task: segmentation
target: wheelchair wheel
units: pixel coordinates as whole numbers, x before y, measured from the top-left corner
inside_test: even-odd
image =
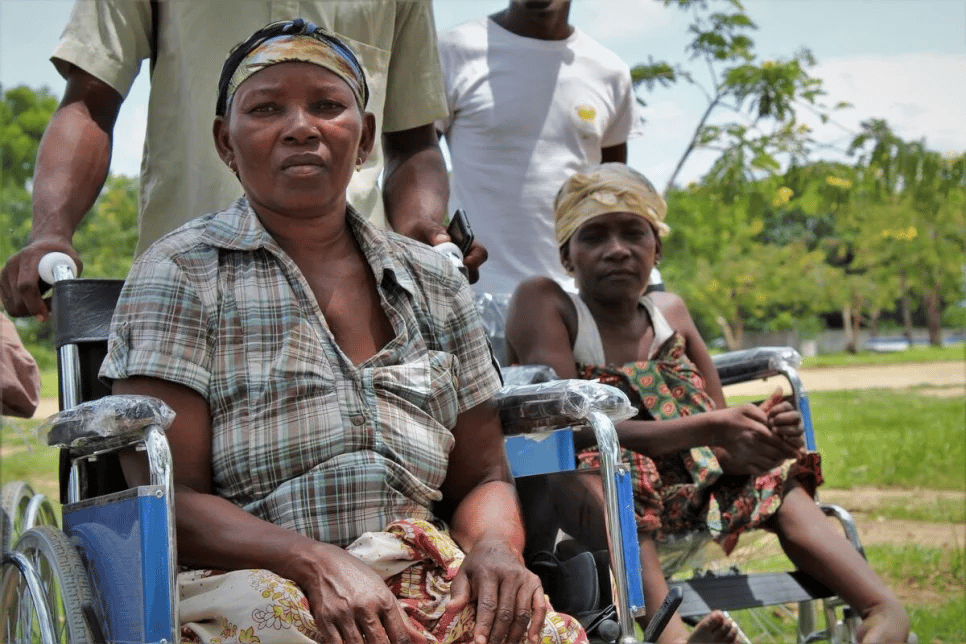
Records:
[[[20,535],[25,529],[25,520],[28,506],[35,493],[31,486],[23,481],[13,481],[4,485],[0,491],[0,505],[7,514],[12,525],[9,540],[10,545],[16,542]]]
[[[76,550],[64,533],[50,526],[39,526],[25,531],[13,549],[14,553],[22,554],[33,566],[39,578],[43,597],[39,599],[45,602],[50,620],[48,624],[57,644],[93,644],[95,640],[87,615],[93,616],[94,603],[86,571]],[[39,622],[43,614],[37,607],[24,578],[13,565],[6,567],[0,588],[0,640],[14,644],[31,644],[45,641],[42,637],[43,627]]]

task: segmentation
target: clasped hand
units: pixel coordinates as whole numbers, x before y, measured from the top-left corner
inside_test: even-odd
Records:
[[[521,557],[503,540],[482,540],[476,543],[464,561],[451,586],[451,600],[446,612],[460,612],[471,600],[476,602],[476,625],[474,631],[474,643],[479,644],[522,643],[524,635],[528,642],[537,642],[547,613],[548,607],[539,578],[525,567]]]
[[[406,644],[424,641],[419,632],[412,628],[401,606],[382,579],[366,564],[340,548],[319,544],[324,551],[313,557],[310,565],[303,566],[295,581],[305,592],[323,642],[353,644]],[[481,540],[467,556],[451,585],[451,596],[446,613],[458,613],[472,602],[476,602],[476,621],[473,640],[478,644],[516,644],[525,640],[536,643],[548,609],[539,578],[524,567],[522,560],[505,542],[498,540]]]
[[[777,389],[770,397],[759,406],[746,404],[713,412],[718,425],[715,430],[714,452],[726,474],[748,474],[757,476],[766,472],[788,459],[797,458],[805,449],[804,430],[800,413],[789,403],[782,398],[781,390]]]

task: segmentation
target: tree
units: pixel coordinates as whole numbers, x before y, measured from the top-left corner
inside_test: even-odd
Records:
[[[658,85],[667,86],[681,79],[703,92],[707,104],[663,191],[666,197],[692,152],[700,148],[715,149],[722,153],[711,172],[718,180],[743,181],[753,178],[756,172],[775,172],[781,168],[779,158],[801,159],[806,156],[811,141],[809,128],[796,122],[796,112],[802,108],[813,110],[825,121],[829,109],[818,102],[823,93],[821,80],[809,75],[807,69],[816,63],[808,49],[802,49],[789,58],[771,61],[756,61],[753,41],[748,34],[757,28],[739,0],[663,0],[666,6],[676,6],[692,14],[689,32],[693,37],[686,47],[690,65],[651,60],[632,69],[635,86],[651,91]],[[704,67],[706,78],[700,81],[694,66]],[[722,122],[712,117],[721,112],[731,113]]]
[[[862,130],[854,139],[849,151],[859,155],[858,165],[863,178],[868,215],[864,226],[862,248],[867,252],[870,262],[890,268],[898,278],[900,300],[907,328],[911,323],[910,302],[917,293],[925,311],[930,343],[937,346],[942,344],[941,323],[943,309],[956,298],[963,268],[966,248],[966,154],[943,156],[926,148],[923,142],[904,142],[894,133],[885,121],[873,119],[862,123]]]
[[[785,205],[779,179],[771,178],[744,185],[740,191],[728,191],[707,179],[700,185],[694,185],[685,190],[673,190],[669,200],[669,216],[673,231],[663,244],[668,262],[661,267],[668,280],[688,303],[697,323],[706,332],[715,327],[720,329],[729,349],[742,349],[745,329],[790,330],[796,328],[800,319],[813,319],[829,305],[831,288],[837,276],[826,263],[823,251],[806,239],[773,239],[775,210]]]
[[[84,219],[75,236],[75,247],[85,263],[85,275],[107,278],[123,279],[129,272],[137,242],[138,228],[137,224],[138,212],[139,186],[137,179],[121,175],[110,175],[89,216]]]
[[[38,145],[48,122],[58,104],[58,100],[46,87],[36,90],[22,85],[3,92],[0,104],[0,186],[25,186],[32,177]]]

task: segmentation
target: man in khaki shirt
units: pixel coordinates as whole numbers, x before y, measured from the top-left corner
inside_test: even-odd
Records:
[[[74,232],[100,192],[108,172],[115,118],[144,60],[153,60],[147,127],[142,165],[138,255],[159,237],[194,217],[221,209],[242,193],[236,179],[218,159],[211,134],[219,70],[231,47],[268,22],[302,17],[333,32],[353,49],[365,68],[372,96],[366,109],[375,114],[383,139],[349,186],[350,203],[376,222],[432,245],[449,239],[442,225],[449,195],[446,171],[432,122],[446,115],[447,107],[439,65],[432,9],[429,0],[366,2],[341,1],[291,2],[237,1],[150,2],[146,0],[79,0],[51,60],[67,81],[64,97],[46,130],[38,152],[33,192],[34,218],[28,245],[10,259],[0,275],[0,298],[11,316],[48,315],[37,285],[37,263],[46,252],[65,251],[81,264],[71,243]],[[475,249],[466,260],[473,268],[482,262],[482,249]]]

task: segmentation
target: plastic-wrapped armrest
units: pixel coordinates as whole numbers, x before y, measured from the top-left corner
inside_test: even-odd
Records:
[[[112,443],[140,437],[147,426],[155,425],[166,431],[176,414],[166,403],[153,397],[130,395],[125,396],[113,395],[84,403],[51,416],[38,427],[38,435],[47,439],[47,445],[64,448],[90,447],[99,442]]]
[[[733,384],[750,380],[769,377],[781,374],[786,367],[797,368],[802,364],[802,357],[796,350],[790,347],[760,347],[756,348],[729,352],[713,356],[713,361],[723,385]]]
[[[602,413],[616,423],[635,416],[638,410],[632,406],[625,393],[614,387],[597,382],[582,380],[559,380],[536,384],[504,386],[496,397],[505,434],[527,433],[552,429],[581,423],[594,411]]]

